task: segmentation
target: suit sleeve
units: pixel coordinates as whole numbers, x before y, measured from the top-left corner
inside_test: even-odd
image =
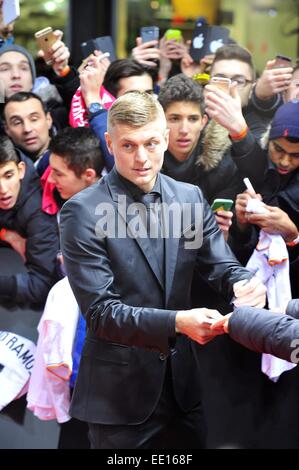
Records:
[[[76,198],[67,202],[62,209],[60,226],[61,244],[66,269],[70,284],[82,312],[86,319],[88,328],[92,333],[101,339],[130,346],[135,346],[163,352],[168,354],[170,350],[170,342],[175,336],[175,311],[151,308],[136,307],[124,304],[115,288],[114,282],[113,267],[107,250],[105,238],[98,238],[95,232],[94,219],[88,215],[88,211]],[[84,220],[84,225],[77,223]]]
[[[283,359],[293,362],[298,362],[299,358],[299,350],[297,350],[299,345],[299,321],[293,318],[288,315],[275,313],[262,309],[258,309],[251,307],[241,307],[236,309],[230,318],[229,323],[229,333],[230,337],[244,346],[256,352],[262,352],[271,354]]]
[[[197,270],[202,277],[208,282],[221,294],[230,302],[233,295],[233,284],[238,281],[251,278],[253,274],[241,266],[228,245],[225,241],[223,235],[216,222],[215,216],[205,199],[202,198],[200,190],[198,190],[200,193],[200,198],[203,202],[203,230],[202,245],[198,252],[197,261]]]

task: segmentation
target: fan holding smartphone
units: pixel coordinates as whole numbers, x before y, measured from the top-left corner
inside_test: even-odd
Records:
[[[228,199],[218,198],[213,201],[211,208],[215,215],[216,220],[219,227],[222,231],[226,241],[228,238],[230,226],[232,225],[232,220],[233,214],[231,211],[232,206],[234,202],[232,199]]]
[[[292,59],[279,53],[275,58],[267,62],[265,68],[260,77],[257,81],[256,85],[255,90],[256,95],[261,99],[266,100],[274,97],[274,96],[284,92],[288,89],[291,83],[293,71]]]
[[[70,56],[69,50],[66,46],[62,41],[63,33],[62,31],[58,30],[53,31],[52,27],[47,27],[35,33],[35,37],[38,49],[38,56],[43,58],[48,65],[51,65],[56,74],[62,77],[66,76],[71,70],[68,63]]]
[[[159,40],[159,28],[156,26],[145,26],[140,28],[140,35],[136,39],[136,47],[132,49],[132,57],[137,61],[147,67],[157,68],[160,59]]]
[[[165,59],[169,61],[178,61],[182,59],[186,53],[186,45],[185,45],[182,33],[179,29],[168,29],[163,36],[160,41],[161,59],[160,57],[161,63]],[[172,62],[168,63],[171,70],[172,65]]]

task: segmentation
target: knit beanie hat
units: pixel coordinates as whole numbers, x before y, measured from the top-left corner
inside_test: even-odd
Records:
[[[286,138],[290,137],[299,139],[299,100],[292,100],[279,107],[274,116],[272,122],[269,137],[270,141],[271,140],[279,138]]]
[[[6,45],[6,44],[0,48],[0,56],[7,52],[11,52],[12,51],[17,52],[21,54],[26,57],[29,63],[31,71],[33,84],[34,84],[36,77],[36,70],[34,61],[32,56],[26,49],[21,46],[14,44],[10,44]]]

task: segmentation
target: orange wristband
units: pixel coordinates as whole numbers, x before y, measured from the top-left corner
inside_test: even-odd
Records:
[[[60,77],[66,77],[64,76],[68,75],[71,70],[70,66],[68,65],[64,67],[63,70],[60,71],[59,74]]]
[[[3,228],[0,230],[0,240],[5,240],[6,235],[7,231],[7,229]]]
[[[248,132],[248,128],[247,126],[238,134],[230,134],[231,139],[234,140],[239,140],[243,139],[247,134]]]
[[[286,245],[290,247],[291,247],[295,246],[299,244],[299,234],[294,240],[290,242],[286,242]]]

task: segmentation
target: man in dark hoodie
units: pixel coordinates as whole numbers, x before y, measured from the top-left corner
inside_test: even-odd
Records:
[[[203,87],[182,73],[169,79],[161,88],[158,98],[164,110],[167,121],[167,125],[170,130],[168,148],[164,156],[162,172],[176,180],[198,185],[201,189],[207,201],[211,204],[215,198],[234,198],[243,186],[237,168],[230,155],[230,149],[231,143],[229,139],[227,130],[213,121],[208,122],[208,118],[205,113],[204,104]],[[226,236],[231,222],[232,212],[223,211],[216,214],[216,221]]]
[[[0,239],[5,242],[7,235],[13,232],[26,239],[25,258],[25,265],[27,272],[13,275],[5,275],[5,267],[2,267],[0,278],[0,304],[7,301],[19,304],[31,304],[41,306],[45,301],[48,293],[53,284],[57,281],[56,268],[56,260],[59,247],[56,218],[42,212],[41,207],[41,189],[38,176],[31,161],[25,157],[20,157],[9,138],[1,135],[0,141]]]

